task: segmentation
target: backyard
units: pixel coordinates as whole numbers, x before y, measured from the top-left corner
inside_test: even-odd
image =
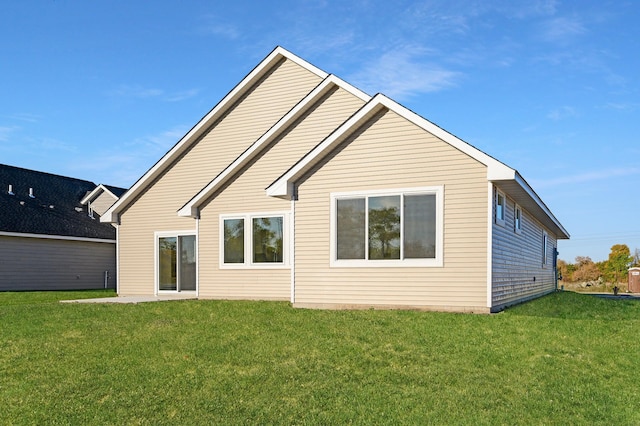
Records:
[[[570,292],[559,292],[495,315],[483,315],[406,311],[331,311],[292,309],[288,303],[196,300],[129,304],[60,304],[58,300],[114,295],[108,292],[40,292],[31,293],[0,293],[0,424],[564,424],[640,424],[640,301],[604,299]]]

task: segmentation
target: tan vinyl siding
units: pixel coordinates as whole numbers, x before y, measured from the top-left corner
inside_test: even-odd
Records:
[[[91,203],[91,207],[93,208],[94,212],[100,216],[104,214],[108,209],[112,205],[117,201],[117,198],[105,191],[102,191],[99,196],[94,199]]]
[[[176,213],[186,202],[215,177],[320,82],[320,78],[291,61],[285,60],[259,82],[182,157],[176,162],[121,215],[120,238],[120,294],[151,294],[154,290],[154,231],[195,230],[195,220],[190,218],[179,218]]]
[[[311,107],[310,111],[272,143],[270,148],[262,152],[251,165],[231,179],[230,183],[221,191],[201,210],[199,255],[200,259],[200,297],[238,299],[288,300],[290,296],[291,271],[289,266],[276,269],[228,269],[219,267],[220,245],[220,214],[236,214],[270,212],[289,212],[291,208],[291,201],[266,196],[265,188],[364,104],[362,101],[342,89],[330,93]],[[249,224],[245,224],[246,233],[250,228]]]
[[[115,243],[106,243],[47,239],[0,236],[0,291],[31,290],[73,290],[96,289],[104,288],[104,271],[109,271],[108,289],[116,287]]]
[[[487,198],[486,167],[427,132],[392,112],[386,112],[383,116],[373,119],[358,136],[349,140],[327,161],[316,167],[314,172],[299,185],[296,209],[296,306],[387,306],[429,308],[445,310],[487,311]],[[444,267],[381,267],[343,268],[330,266],[330,196],[331,192],[362,191],[378,189],[396,189],[444,185]]]
[[[522,301],[548,293],[555,290],[555,280],[553,264],[553,250],[557,245],[555,237],[552,233],[548,231],[547,264],[543,266],[542,254],[543,226],[525,210],[521,206],[522,214],[522,230],[520,234],[516,233],[514,225],[515,202],[506,195],[505,224],[500,226],[493,221],[492,237],[493,241],[492,260],[492,305],[497,308]]]

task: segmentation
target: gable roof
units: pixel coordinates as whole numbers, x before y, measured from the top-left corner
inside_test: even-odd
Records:
[[[190,130],[153,166],[113,205],[101,216],[101,221],[116,223],[120,220],[117,215],[131,203],[182,154],[197,141],[210,127],[219,118],[258,81],[283,59],[291,60],[303,68],[324,79],[328,74],[281,47],[278,46],[262,61],[237,85],[206,115]]]
[[[126,191],[126,189],[103,184],[99,184],[90,192],[85,195],[80,202],[83,205],[90,201],[94,199],[103,192],[106,192],[112,196],[116,200],[122,196]]]
[[[110,225],[91,218],[80,202],[85,195],[94,190],[96,186],[93,182],[0,164],[0,234],[27,234],[49,236],[115,240],[115,229]]]
[[[361,126],[378,113],[386,109],[392,111],[442,140],[481,163],[487,166],[487,180],[494,182],[498,186],[503,188],[519,203],[556,234],[561,239],[569,238],[569,234],[528,184],[515,169],[513,169],[434,124],[392,100],[381,94],[377,94],[357,112],[274,182],[266,188],[267,195],[276,197],[291,198],[294,194],[294,183],[307,173],[319,162],[337,147],[348,137]]]
[[[197,217],[198,211],[198,207],[210,197],[215,191],[221,187],[239,170],[240,170],[254,158],[266,147],[293,123],[300,117],[314,104],[333,88],[338,87],[345,90],[364,101],[368,101],[371,97],[340,79],[334,75],[329,75],[304,98],[263,135],[198,193],[178,211],[178,216],[193,217]]]

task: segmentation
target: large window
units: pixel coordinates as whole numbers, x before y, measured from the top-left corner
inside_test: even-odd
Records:
[[[355,193],[332,194],[332,266],[394,266],[409,265],[442,266],[442,186],[393,191],[371,191]]]
[[[285,264],[285,214],[244,214],[229,216],[221,216],[221,266],[226,267],[269,266],[281,266]]]

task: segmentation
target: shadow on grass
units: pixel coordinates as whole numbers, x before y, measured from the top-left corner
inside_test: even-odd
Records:
[[[611,297],[600,297],[590,294],[584,294],[567,291],[559,291],[529,302],[509,308],[504,312],[507,315],[586,320],[621,321],[640,318],[640,298],[622,297],[615,298]]]

